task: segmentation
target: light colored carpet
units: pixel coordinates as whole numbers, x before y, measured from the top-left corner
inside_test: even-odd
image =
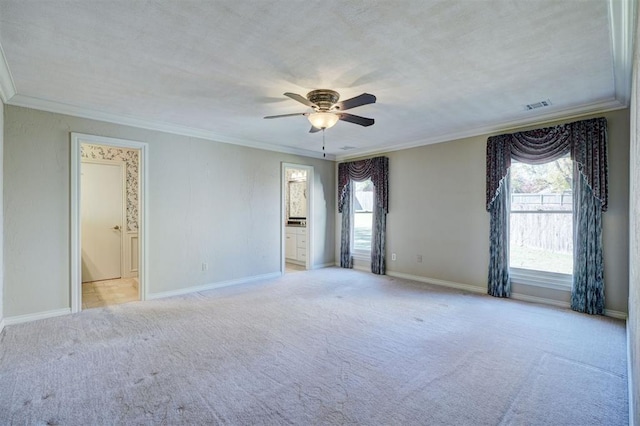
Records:
[[[457,425],[537,424],[560,425],[628,425],[625,325],[622,321],[579,314],[571,311],[464,293],[361,272],[331,268],[287,275],[277,279],[160,300],[93,309],[74,315],[7,327],[0,340],[0,424],[349,424],[392,425],[444,424]]]

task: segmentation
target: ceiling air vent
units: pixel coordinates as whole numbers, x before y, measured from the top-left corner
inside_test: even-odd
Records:
[[[339,149],[344,150],[346,150],[344,151],[355,149],[355,147],[351,146],[344,146]]]
[[[545,107],[552,105],[551,101],[549,99],[545,100],[529,104],[528,103],[525,107],[526,110],[532,110]]]

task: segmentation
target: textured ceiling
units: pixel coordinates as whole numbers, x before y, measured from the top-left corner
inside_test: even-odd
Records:
[[[258,147],[318,155],[322,150],[322,133],[308,134],[309,124],[303,116],[264,121],[263,116],[307,111],[306,107],[282,95],[288,91],[304,95],[312,89],[327,88],[339,91],[343,100],[366,92],[375,94],[379,102],[348,111],[376,119],[375,125],[367,128],[342,121],[326,132],[327,152],[339,158],[448,140],[458,137],[505,129],[514,125],[626,105],[625,91],[620,88],[631,67],[623,60],[631,46],[616,46],[616,40],[631,30],[616,28],[616,7],[624,9],[625,0],[546,0],[472,1],[468,0],[366,1],[334,0],[315,1],[231,0],[201,1],[56,1],[0,0],[0,39],[5,61],[0,81],[6,103],[80,115]],[[527,112],[524,105],[549,99],[553,106]]]

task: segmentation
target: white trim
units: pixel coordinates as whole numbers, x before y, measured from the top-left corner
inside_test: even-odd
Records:
[[[0,334],[4,329],[5,325],[5,321],[3,317],[1,320],[0,318]]]
[[[212,290],[225,287],[239,285],[262,280],[266,280],[281,277],[282,273],[278,272],[270,273],[238,279],[212,283],[175,290],[157,293],[151,293],[147,295],[147,300],[151,300],[182,295],[198,292]]]
[[[628,107],[615,99],[611,99],[581,106],[576,108],[570,108],[545,114],[531,115],[524,119],[515,120],[461,131],[448,133],[430,138],[413,141],[398,145],[351,151],[349,154],[340,155],[326,154],[326,159],[322,153],[291,147],[241,140],[221,135],[211,131],[132,117],[119,114],[107,113],[42,99],[16,94],[4,102],[10,105],[29,108],[101,121],[128,126],[209,140],[264,150],[291,154],[333,161],[343,161],[360,157],[403,150],[416,147],[489,134],[504,132],[517,129],[527,125],[539,124],[550,121],[567,120],[593,113],[602,113]]]
[[[531,115],[526,118],[455,132],[448,133],[430,138],[413,141],[394,146],[380,147],[352,151],[348,154],[340,155],[326,154],[326,159],[322,153],[291,147],[241,140],[221,135],[211,131],[132,117],[119,114],[107,113],[47,100],[16,94],[7,99],[6,104],[68,115],[173,134],[199,138],[224,143],[271,151],[291,154],[333,161],[343,161],[360,157],[403,150],[421,146],[495,133],[505,132],[533,124],[540,124],[548,121],[567,120],[593,113],[601,113],[625,108],[629,106],[616,99],[611,99],[581,106],[557,111],[535,116]]]
[[[511,279],[513,284],[519,284],[537,287],[547,288],[561,291],[570,292],[572,284],[572,275],[543,271],[531,270],[519,268],[510,268]]]
[[[624,320],[626,321],[628,318],[628,314],[624,312],[615,310],[605,309],[604,315],[608,317]]]
[[[615,92],[616,99],[623,105],[628,106],[630,101],[632,85],[631,83],[632,77],[633,46],[635,33],[634,29],[636,16],[636,0],[610,0],[608,5],[611,30],[611,38],[613,58],[613,68]]]
[[[179,135],[192,137],[230,144],[265,150],[328,160],[335,160],[335,156],[327,153],[325,159],[322,153],[296,148],[252,141],[248,141],[225,136],[209,130],[188,127],[170,123],[138,118],[121,114],[109,113],[39,98],[16,94],[7,103],[11,105],[68,115],[128,126]]]
[[[569,309],[570,305],[568,302],[551,299],[538,297],[524,294],[516,293],[511,292],[511,297],[512,299],[526,302],[542,304],[550,305],[562,308]]]
[[[350,151],[350,154],[336,155],[335,160],[340,162],[365,156],[369,156],[403,150],[417,147],[462,139],[467,138],[501,133],[516,130],[528,125],[538,125],[552,121],[568,120],[589,114],[596,113],[602,113],[627,108],[627,105],[621,103],[616,99],[611,99],[593,103],[574,108],[570,108],[545,114],[531,115],[526,118],[499,123],[456,132],[448,133],[428,138],[405,143],[399,145]]]
[[[0,98],[5,104],[16,95],[16,90],[14,80],[9,68],[2,46],[0,44]]]
[[[330,263],[326,263],[313,265],[312,269],[321,269],[329,267],[339,266],[340,265],[336,262],[328,262]]]
[[[356,250],[354,249],[351,254],[351,257],[355,260],[363,261],[364,262],[369,261],[370,263],[371,259],[371,251],[360,250],[360,249]]]
[[[81,257],[80,248],[81,240],[80,217],[80,168],[81,162],[80,147],[81,143],[102,145],[139,150],[139,227],[138,231],[139,239],[139,270],[138,274],[139,288],[139,300],[146,300],[149,286],[147,282],[148,272],[148,210],[148,143],[142,142],[91,135],[71,132],[71,186],[70,190],[71,196],[71,209],[70,213],[71,227],[71,312],[73,313],[82,311],[81,288]]]
[[[45,319],[66,315],[71,313],[71,308],[61,308],[63,309],[58,309],[31,314],[19,315],[11,317],[8,317],[4,319],[6,325],[11,325]]]
[[[281,274],[285,274],[286,266],[285,246],[286,240],[286,193],[287,189],[286,174],[286,169],[294,169],[305,170],[307,173],[307,205],[306,228],[307,232],[306,241],[306,260],[304,265],[307,271],[313,268],[314,243],[313,245],[314,232],[313,234],[315,214],[314,216],[314,167],[307,165],[283,162],[281,164],[281,213],[279,217],[281,228]]]
[[[128,231],[124,233],[124,238],[125,240],[123,244],[125,248],[124,253],[125,260],[123,274],[123,278],[134,278],[138,276],[138,266],[134,267],[133,256],[134,251],[139,257],[139,242],[138,235],[137,231]],[[132,249],[134,242],[137,249]]]
[[[71,312],[80,312],[82,307],[81,288],[82,283],[81,272],[81,231],[80,210],[81,186],[80,188],[81,176],[81,167],[80,138],[71,133],[71,153],[70,170],[71,174],[70,201],[70,242],[71,246],[70,255],[71,260],[70,273],[71,297]]]
[[[360,262],[357,261],[361,259],[356,259],[354,258],[352,266],[352,269],[360,271],[367,272],[371,273],[371,268],[370,263],[368,264]]]
[[[390,276],[415,281],[462,290],[478,294],[486,294],[486,288],[472,285],[437,279],[412,275],[391,271],[387,271],[387,275]],[[516,293],[511,293],[511,299],[528,302],[550,305],[570,309],[570,304],[567,302]],[[605,316],[620,319],[627,319],[627,314],[620,311],[605,309]]]
[[[633,380],[634,380],[633,372],[634,374],[632,359],[632,345],[635,343],[631,341],[630,326],[628,319],[626,322],[626,332],[627,354],[627,378],[628,396],[629,418],[629,426],[635,426],[635,418],[634,414],[635,410],[634,403]]]
[[[462,290],[474,293],[482,294],[486,293],[486,288],[465,284],[449,281],[425,277],[418,276],[397,272],[391,271],[387,271],[386,274],[390,276],[435,285]]]
[[[570,309],[570,303],[568,302],[560,301],[552,299],[538,297],[516,293],[511,292],[511,298],[517,300],[528,302],[551,305],[563,308]],[[604,316],[618,319],[627,320],[627,313],[615,310],[605,309]]]

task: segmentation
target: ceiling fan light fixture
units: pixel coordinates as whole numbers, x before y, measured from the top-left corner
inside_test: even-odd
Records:
[[[327,112],[316,112],[308,115],[308,119],[312,126],[318,129],[327,129],[332,127],[336,124],[339,119],[339,115],[333,113]]]

